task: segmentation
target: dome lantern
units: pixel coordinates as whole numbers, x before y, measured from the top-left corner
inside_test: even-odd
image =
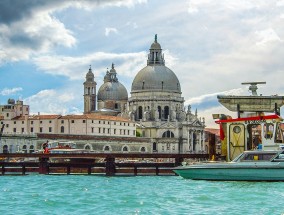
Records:
[[[147,65],[165,65],[164,56],[162,53],[161,45],[157,42],[157,34],[155,34],[155,39],[151,46],[149,50],[151,52],[148,55]]]

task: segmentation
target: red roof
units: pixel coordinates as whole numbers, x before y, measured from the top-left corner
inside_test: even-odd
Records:
[[[81,115],[71,115],[61,116],[60,119],[86,119],[101,120],[118,121],[126,122],[130,122],[130,120],[122,117],[116,116],[101,115],[97,114],[85,114]]]
[[[61,117],[61,115],[33,115],[32,117],[31,115],[29,119],[39,120],[50,119],[56,119]]]
[[[204,131],[207,132],[214,134],[218,136],[220,136],[220,129],[212,128],[205,128]]]
[[[80,115],[64,115],[66,116],[58,115],[32,115],[28,116],[28,120],[43,120],[60,119],[86,119],[101,120],[116,121],[127,122],[131,122],[130,120],[119,116],[113,116],[94,114],[84,114]],[[15,117],[11,120],[25,120],[27,116],[16,116],[18,117]],[[1,116],[4,120],[4,117],[0,115],[0,119],[1,121]]]

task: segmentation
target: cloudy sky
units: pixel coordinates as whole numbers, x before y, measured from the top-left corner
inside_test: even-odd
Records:
[[[114,63],[118,74],[119,81],[124,84],[130,94],[132,80],[135,76],[146,64],[148,50],[156,34],[165,54],[166,65],[175,72],[180,81],[182,90],[186,105],[191,104],[193,111],[197,108],[199,117],[205,117],[207,126],[211,127],[215,125],[211,118],[211,113],[229,113],[218,102],[216,96],[220,94],[226,94],[249,95],[248,88],[240,83],[251,81],[266,81],[267,85],[260,85],[258,92],[264,95],[284,95],[284,0],[256,0],[252,1],[242,0],[181,0],[177,1],[167,0],[103,0],[66,1],[48,0],[0,0],[0,104],[6,104],[8,98],[21,99],[26,103],[30,105],[32,113],[81,113],[83,109],[83,83],[90,64],[93,70],[99,88],[106,70]]]

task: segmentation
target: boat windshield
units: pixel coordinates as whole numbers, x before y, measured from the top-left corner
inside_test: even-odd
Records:
[[[282,151],[279,155],[274,158],[273,161],[277,162],[282,161],[283,163],[284,159],[284,151]]]
[[[261,162],[266,161],[270,161],[276,156],[277,152],[265,152],[260,153],[256,151],[254,152],[246,153],[246,152],[242,154],[233,161],[236,162],[256,162],[260,161]]]

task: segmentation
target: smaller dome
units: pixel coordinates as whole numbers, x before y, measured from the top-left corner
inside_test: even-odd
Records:
[[[8,100],[8,104],[10,105],[13,104],[11,105],[15,104],[15,100],[10,98]]]
[[[104,84],[99,88],[98,95],[98,100],[103,100],[101,101],[108,100],[115,100],[113,101],[120,100],[127,100],[128,98],[128,94],[126,88],[119,82],[117,77],[116,76],[117,74],[113,64],[112,62],[112,67],[110,71],[107,71],[105,76],[104,79]]]
[[[98,92],[98,100],[127,100],[128,98],[128,94],[126,88],[119,82],[105,82],[100,88]]]
[[[156,42],[152,43],[152,44],[150,48],[151,49],[161,49],[161,45],[157,42]]]

